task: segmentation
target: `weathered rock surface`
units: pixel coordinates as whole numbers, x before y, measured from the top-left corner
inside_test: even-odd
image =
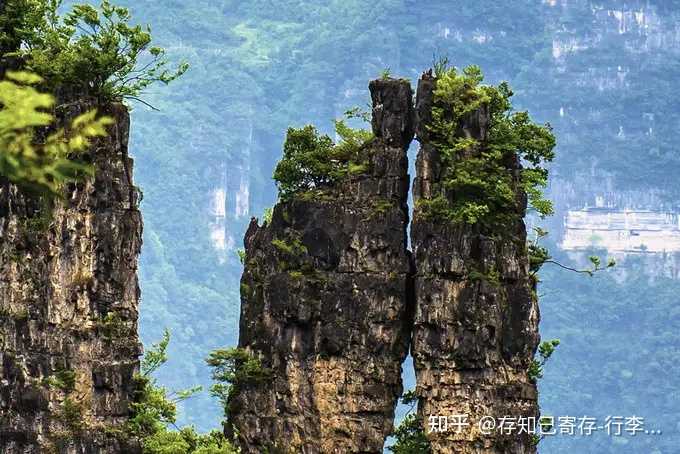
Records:
[[[246,258],[241,287],[242,301],[239,346],[259,356],[272,377],[264,382],[242,386],[231,401],[229,425],[238,431],[240,444],[246,453],[275,452],[312,453],[382,453],[384,441],[392,429],[396,402],[402,391],[401,364],[407,354],[410,337],[410,310],[407,303],[410,286],[410,261],[406,246],[408,175],[406,150],[413,136],[412,90],[406,81],[387,80],[371,82],[374,140],[361,151],[369,169],[319,193],[276,204],[270,223],[260,227],[253,219],[245,237]]]
[[[416,304],[412,346],[417,379],[416,393],[421,397],[419,411],[427,430],[430,417],[466,415],[468,425],[459,432],[449,424],[447,432],[428,434],[434,453],[479,454],[532,453],[536,451],[528,433],[503,435],[497,430],[486,436],[478,430],[478,423],[483,416],[536,418],[538,414],[536,385],[529,380],[527,371],[539,341],[538,331],[539,311],[530,279],[525,245],[526,230],[523,220],[526,203],[524,194],[518,190],[519,209],[512,225],[508,225],[500,235],[490,235],[475,225],[452,225],[427,219],[418,207],[418,201],[444,194],[449,198],[455,195],[445,193],[441,183],[444,171],[438,151],[430,141],[427,125],[430,120],[435,79],[427,73],[419,82],[416,105],[418,119],[417,134],[421,146],[416,163],[417,173],[413,188],[416,205],[411,230],[411,239],[416,270],[415,285]],[[461,122],[458,134],[484,142],[488,134],[489,115],[482,107]],[[519,163],[514,162],[512,168],[518,171]]]
[[[86,453],[135,453],[137,448],[114,434],[130,415],[128,406],[133,390],[133,374],[138,370],[141,348],[137,334],[138,302],[137,259],[141,243],[142,220],[138,208],[138,195],[132,181],[132,162],[127,153],[129,118],[126,107],[116,104],[98,108],[116,120],[109,136],[94,143],[88,156],[95,166],[95,177],[81,183],[66,186],[63,198],[49,207],[5,181],[0,181],[0,378],[0,450],[3,454]],[[93,102],[76,102],[58,113],[62,123],[95,106]]]

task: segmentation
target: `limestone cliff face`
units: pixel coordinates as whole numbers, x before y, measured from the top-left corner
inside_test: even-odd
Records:
[[[138,370],[138,358],[141,348],[137,335],[139,289],[136,274],[142,227],[137,194],[132,181],[132,162],[127,153],[129,118],[127,110],[123,105],[107,105],[98,109],[115,119],[109,137],[96,141],[88,155],[95,167],[95,178],[65,187],[63,198],[49,207],[5,181],[0,182],[0,378],[0,452],[5,454],[82,453],[135,453],[138,449],[117,435],[116,429],[127,420],[133,387],[133,373]],[[58,113],[61,123],[93,107],[95,103],[77,102]]]
[[[418,119],[417,136],[421,145],[416,162],[417,172],[413,187],[415,206],[411,237],[416,270],[415,285],[416,304],[412,349],[417,378],[416,393],[421,397],[419,411],[427,429],[430,416],[468,415],[469,426],[458,432],[450,426],[447,432],[429,434],[434,452],[463,454],[482,453],[535,453],[535,448],[527,434],[502,436],[496,429],[486,436],[476,428],[481,417],[536,417],[538,413],[536,385],[529,380],[527,372],[539,340],[538,332],[539,312],[529,275],[525,243],[526,229],[523,220],[526,203],[524,194],[518,190],[519,210],[512,225],[508,225],[501,234],[492,236],[475,225],[452,225],[427,219],[418,207],[418,201],[444,194],[450,198],[456,195],[446,193],[441,183],[444,171],[437,148],[430,141],[427,126],[430,120],[435,79],[426,73],[419,82],[416,105]],[[488,134],[489,116],[485,108],[481,108],[461,122],[458,134],[476,139],[483,144]],[[520,163],[514,162],[509,167],[517,172]]]
[[[259,227],[254,219],[245,236],[246,260],[241,286],[242,300],[239,346],[259,356],[271,375],[265,382],[240,387],[231,402],[229,423],[240,434],[240,443],[246,453],[274,452],[315,453],[381,453],[385,439],[392,429],[395,404],[402,391],[401,364],[408,351],[410,324],[408,301],[410,262],[406,246],[408,176],[406,151],[413,136],[412,90],[406,81],[388,80],[371,82],[374,140],[361,151],[368,169],[314,195],[278,203],[268,224]]]

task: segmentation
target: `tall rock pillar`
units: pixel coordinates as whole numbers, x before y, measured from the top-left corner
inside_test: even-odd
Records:
[[[530,277],[525,243],[526,230],[523,220],[527,200],[521,190],[517,192],[519,210],[512,215],[513,221],[499,233],[493,235],[474,224],[454,224],[429,218],[419,207],[419,202],[442,195],[450,199],[456,195],[447,191],[442,182],[446,170],[429,130],[436,77],[426,73],[418,84],[416,107],[418,120],[416,136],[421,145],[416,164],[417,172],[413,187],[415,204],[411,238],[416,270],[415,285],[416,304],[412,348],[417,379],[416,393],[420,396],[419,412],[435,453],[478,454],[533,454],[536,450],[530,435],[516,431],[506,435],[496,427],[485,433],[478,427],[481,418],[536,418],[538,413],[536,385],[528,377],[528,369],[538,343],[538,307]],[[461,119],[456,135],[475,139],[483,146],[488,137],[489,119],[488,109],[483,106]],[[515,160],[507,165],[509,171],[517,173],[520,164]],[[430,420],[434,422],[438,432],[431,432]],[[457,421],[468,426],[456,426]]]
[[[230,402],[229,423],[239,435],[243,452],[340,453],[382,453],[384,440],[392,430],[395,404],[402,391],[401,364],[407,354],[410,334],[408,299],[410,268],[406,231],[408,220],[407,198],[409,181],[406,151],[413,137],[412,91],[407,81],[379,80],[369,84],[374,108],[372,125],[375,139],[360,150],[364,166],[331,187],[294,197],[275,206],[271,221],[261,227],[253,219],[245,237],[245,268],[241,283],[242,300],[239,345],[260,358],[271,377],[263,382],[240,386]]]
[[[129,121],[127,109],[119,104],[97,106],[90,102],[75,102],[57,113],[61,124],[94,107],[115,119],[108,137],[97,139],[87,156],[94,164],[95,176],[81,183],[66,185],[62,198],[49,206],[0,179],[0,360],[0,451],[4,454],[86,453],[111,454],[138,452],[124,439],[120,430],[129,416],[129,402],[134,391],[133,374],[138,370],[141,348],[137,335],[138,304],[137,259],[140,250],[142,226],[137,194],[132,179],[132,162],[127,152]]]

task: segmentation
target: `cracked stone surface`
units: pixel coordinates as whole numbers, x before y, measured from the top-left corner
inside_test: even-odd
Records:
[[[115,119],[108,137],[97,140],[86,155],[95,167],[95,177],[64,187],[63,198],[48,205],[4,180],[0,181],[0,378],[0,452],[5,454],[86,453],[136,453],[138,447],[113,433],[128,419],[134,372],[138,371],[141,348],[137,334],[139,291],[137,277],[137,260],[141,244],[142,221],[138,206],[138,194],[132,180],[132,161],[127,152],[129,125],[128,111],[122,104],[98,106],[99,111]],[[95,102],[79,101],[57,112],[58,123],[62,124],[95,106]]]

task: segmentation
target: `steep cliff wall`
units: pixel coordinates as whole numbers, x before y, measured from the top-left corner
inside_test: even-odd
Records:
[[[134,453],[137,449],[122,438],[117,430],[129,415],[128,405],[133,389],[133,374],[137,369],[141,348],[137,335],[137,325],[139,293],[136,274],[142,227],[137,194],[132,181],[132,162],[127,153],[129,117],[125,106],[115,104],[98,108],[115,120],[108,137],[95,142],[88,155],[95,167],[95,176],[81,183],[66,186],[62,200],[56,200],[52,206],[40,203],[36,197],[24,193],[5,181],[0,181],[0,378],[0,452],[5,454],[82,453]],[[62,123],[93,107],[94,103],[76,102],[57,113]]]
[[[518,191],[517,195],[521,209],[515,213],[513,224],[505,226],[503,232],[492,235],[476,225],[460,224],[455,225],[430,219],[419,209],[419,201],[443,194],[450,199],[456,196],[443,188],[442,180],[447,171],[429,133],[435,79],[426,73],[419,82],[416,102],[417,138],[421,145],[416,162],[416,178],[413,186],[415,206],[411,232],[411,239],[416,270],[415,285],[416,305],[412,348],[417,379],[416,393],[420,396],[419,412],[429,430],[429,417],[448,419],[439,426],[444,432],[429,434],[434,452],[463,454],[474,453],[535,453],[535,448],[528,434],[502,436],[496,428],[489,434],[481,434],[477,425],[481,417],[536,417],[538,412],[536,385],[529,380],[527,372],[538,342],[538,307],[529,277],[526,250],[526,231],[523,219],[526,203],[524,194]],[[484,106],[461,120],[457,135],[476,139],[482,146],[488,137],[489,115]],[[455,415],[467,415],[466,426],[459,430],[451,423],[457,421]],[[516,171],[519,165],[516,160],[509,166]]]
[[[298,197],[276,204],[270,223],[259,227],[254,219],[245,235],[246,257],[241,287],[242,301],[239,345],[259,356],[271,375],[265,382],[240,387],[231,402],[230,423],[238,431],[245,453],[258,453],[277,447],[281,452],[330,453],[381,453],[386,436],[391,432],[396,402],[402,391],[401,364],[407,353],[410,330],[408,301],[410,268],[406,231],[408,221],[407,198],[409,181],[406,151],[413,136],[412,90],[406,81],[388,80],[371,82],[374,140],[362,149],[361,154],[367,165],[365,171],[349,176],[338,184],[307,197]]]

